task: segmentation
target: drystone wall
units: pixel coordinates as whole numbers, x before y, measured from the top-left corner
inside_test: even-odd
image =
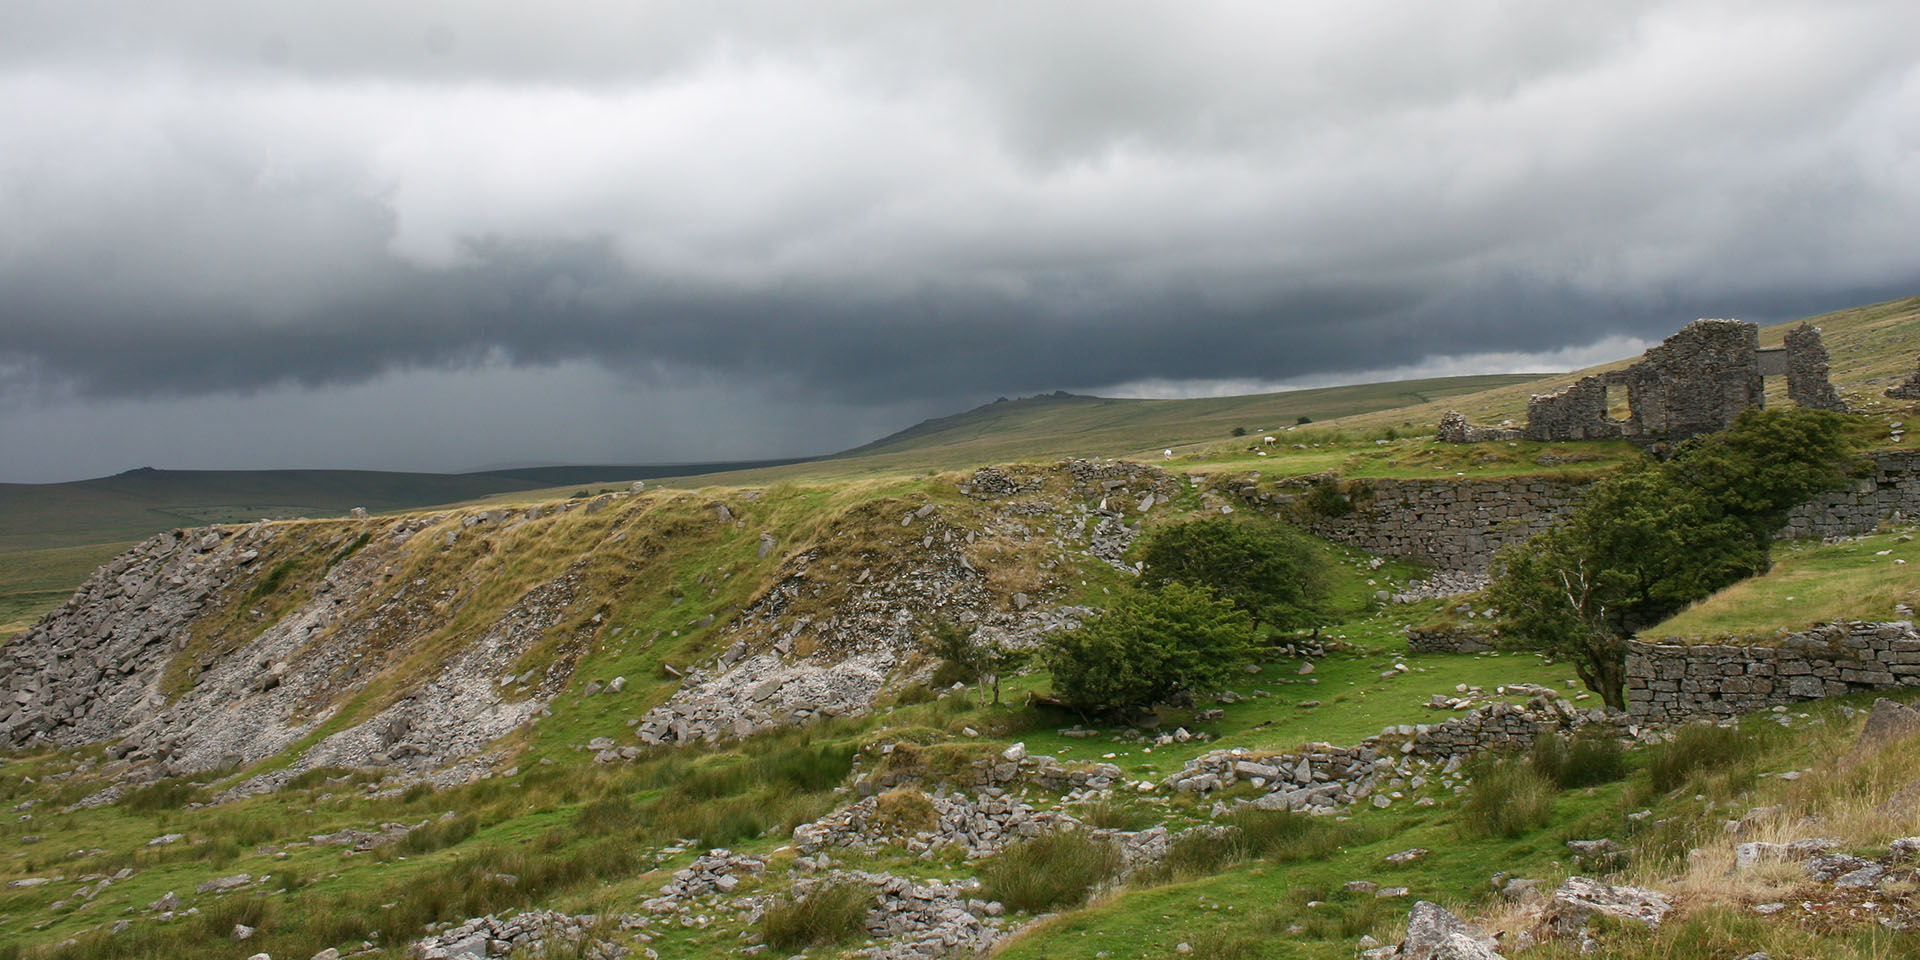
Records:
[[[1451,626],[1427,628],[1409,628],[1405,631],[1410,654],[1457,654],[1482,652],[1492,649],[1490,631],[1485,628],[1460,624]]]
[[[1463,414],[1457,411],[1450,411],[1439,421],[1436,432],[1436,439],[1443,442],[1460,444],[1520,440],[1524,431],[1505,423],[1497,427],[1482,427],[1471,424]]]
[[[1549,527],[1571,509],[1587,482],[1549,477],[1441,480],[1380,479],[1349,482],[1341,495],[1351,512],[1337,517],[1309,513],[1302,523],[1319,536],[1378,554],[1417,559],[1442,569],[1482,571],[1497,550]],[[1278,494],[1242,491],[1242,496],[1256,502],[1291,503],[1308,494],[1316,481],[1300,480]]]
[[[1591,482],[1584,479],[1536,476],[1483,479],[1374,479],[1343,482],[1339,496],[1345,513],[1334,517],[1311,505],[1324,497],[1314,486],[1338,482],[1324,476],[1283,481],[1276,492],[1248,484],[1235,492],[1254,506],[1295,505],[1300,523],[1324,538],[1379,554],[1420,560],[1442,570],[1482,572],[1497,549],[1548,528],[1568,512]],[[1870,531],[1886,518],[1920,519],[1920,451],[1893,451],[1876,454],[1843,489],[1824,494],[1795,509],[1778,535],[1783,538],[1850,536]]]
[[[1677,722],[1700,716],[1727,717],[1811,699],[1900,686],[1920,686],[1920,635],[1910,621],[1840,622],[1792,633],[1767,644],[1699,644],[1653,641],[1630,641],[1626,665],[1626,695],[1628,714],[1634,721],[1650,723]]]
[[[1589,724],[1613,724],[1603,709],[1581,709],[1564,699],[1538,694],[1521,707],[1498,699],[1440,723],[1396,725],[1348,747],[1312,743],[1303,751],[1267,754],[1240,748],[1212,752],[1193,759],[1162,783],[1180,793],[1206,793],[1227,789],[1243,781],[1265,794],[1253,801],[1255,807],[1325,815],[1366,801],[1379,808],[1391,805],[1394,791],[1416,778],[1415,788],[1426,780],[1451,778],[1473,754],[1486,750],[1525,750],[1543,733],[1565,733]]]
[[[1884,395],[1893,399],[1920,400],[1920,368],[1915,373],[1884,391]],[[1920,358],[1916,358],[1916,367],[1920,367]]]
[[[1883,520],[1896,517],[1907,520],[1920,519],[1920,451],[1892,451],[1875,454],[1870,464],[1843,489],[1823,494],[1794,509],[1779,536],[1789,538],[1848,536],[1872,530]]]
[[[1623,424],[1608,417],[1607,382],[1599,376],[1587,376],[1557,393],[1531,396],[1528,403],[1527,422],[1524,433],[1526,439],[1543,442],[1578,440],[1616,439],[1622,436]]]

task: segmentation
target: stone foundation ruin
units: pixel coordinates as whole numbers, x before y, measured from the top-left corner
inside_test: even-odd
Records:
[[[1733,319],[1699,319],[1646,352],[1640,361],[1624,369],[1582,378],[1559,392],[1534,396],[1529,400],[1527,424],[1522,433],[1526,439],[1545,442],[1625,438],[1644,443],[1676,442],[1726,429],[1745,408],[1764,406],[1764,377],[1784,374],[1789,398],[1798,406],[1846,413],[1847,407],[1828,380],[1828,354],[1815,327],[1804,323],[1787,334],[1783,348],[1760,349],[1757,325]],[[1450,412],[1441,422],[1440,439],[1454,443],[1506,438],[1498,431],[1470,426],[1459,414]],[[1610,416],[1609,388],[1625,388],[1628,416],[1622,420]]]
[[[1884,391],[1884,395],[1892,399],[1915,400],[1920,400],[1920,358],[1916,358],[1916,372],[1911,375],[1903,381]]]

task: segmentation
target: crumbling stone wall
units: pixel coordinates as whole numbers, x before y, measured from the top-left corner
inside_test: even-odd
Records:
[[[1422,628],[1409,627],[1404,632],[1407,638],[1409,653],[1461,654],[1481,652],[1493,649],[1491,633],[1485,628],[1460,624],[1446,627]]]
[[[1764,404],[1764,381],[1758,366],[1758,326],[1733,319],[1703,319],[1695,321],[1646,352],[1642,360],[1625,370],[1607,375],[1610,382],[1626,384],[1632,414],[1624,431],[1630,436],[1678,441],[1728,428],[1743,409]]]
[[[1544,442],[1568,440],[1591,440],[1620,438],[1623,434],[1623,423],[1608,418],[1607,382],[1599,376],[1588,376],[1556,393],[1532,396],[1528,403],[1527,425],[1524,432],[1527,439]]]
[[[1916,358],[1916,372],[1903,381],[1884,391],[1885,396],[1895,399],[1920,400],[1920,358]]]
[[[1626,697],[1629,716],[1638,722],[1660,723],[1677,722],[1700,716],[1727,717],[1811,699],[1900,686],[1920,686],[1920,635],[1909,621],[1839,622],[1792,633],[1771,644],[1693,644],[1671,641],[1630,641],[1626,665]]]
[[[1829,355],[1821,340],[1819,329],[1806,322],[1786,333],[1785,342],[1787,387],[1789,397],[1798,407],[1845,413],[1849,409],[1831,384],[1829,378]]]
[[[1743,410],[1764,405],[1764,376],[1785,373],[1790,398],[1801,407],[1845,412],[1847,408],[1828,380],[1828,355],[1817,328],[1805,323],[1788,333],[1784,349],[1760,351],[1757,325],[1731,319],[1703,319],[1693,322],[1644,354],[1643,359],[1626,369],[1584,378],[1558,393],[1533,396],[1529,402],[1526,438],[1542,442],[1626,437],[1647,443],[1676,442],[1727,428]],[[1607,387],[1626,386],[1630,413],[1623,422],[1608,417]]]
[[[1325,478],[1300,478],[1282,482],[1277,492],[1250,485],[1237,489],[1238,496],[1255,507],[1291,507],[1294,521],[1320,536],[1378,554],[1417,559],[1443,570],[1481,572],[1498,549],[1549,527],[1570,511],[1591,481],[1579,478],[1535,476],[1480,479],[1372,479],[1349,483],[1342,497],[1353,509],[1342,517],[1319,514],[1306,504],[1308,491]],[[1920,518],[1920,451],[1882,452],[1842,490],[1826,493],[1794,509],[1778,536],[1785,538],[1848,536],[1870,531],[1888,517]]]
[[[1419,559],[1441,569],[1480,571],[1498,549],[1547,528],[1569,511],[1588,481],[1548,476],[1512,478],[1428,480],[1420,479],[1373,479],[1351,484],[1344,497],[1353,509],[1345,516],[1325,516],[1300,503],[1298,522],[1319,536],[1379,554]],[[1292,505],[1304,499],[1313,481],[1301,478],[1272,493],[1250,487],[1240,491],[1243,498],[1260,505]]]
[[[1482,427],[1471,424],[1464,415],[1456,411],[1448,411],[1437,424],[1436,439],[1442,442],[1459,444],[1517,440],[1522,438],[1524,431],[1504,425],[1497,427]]]
[[[1910,520],[1920,518],[1920,451],[1891,451],[1874,454],[1870,468],[1850,480],[1846,488],[1822,494],[1793,510],[1779,536],[1794,539],[1853,535],[1873,530],[1882,520],[1894,517]]]

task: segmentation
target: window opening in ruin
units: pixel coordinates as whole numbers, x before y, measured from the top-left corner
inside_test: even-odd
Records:
[[[1628,387],[1623,384],[1615,384],[1606,386],[1606,415],[1608,419],[1623,422],[1631,419],[1631,412]]]

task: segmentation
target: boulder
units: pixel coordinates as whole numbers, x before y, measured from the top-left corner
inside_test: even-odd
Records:
[[[1654,891],[1634,886],[1614,886],[1589,878],[1574,876],[1568,878],[1550,897],[1542,915],[1542,922],[1554,936],[1574,936],[1595,916],[1603,915],[1624,921],[1635,922],[1649,928],[1657,927],[1673,909],[1666,897]]]
[[[1498,960],[1502,956],[1495,950],[1496,942],[1477,928],[1462,921],[1440,906],[1428,901],[1418,901],[1408,915],[1407,935],[1394,956],[1400,960]]]

